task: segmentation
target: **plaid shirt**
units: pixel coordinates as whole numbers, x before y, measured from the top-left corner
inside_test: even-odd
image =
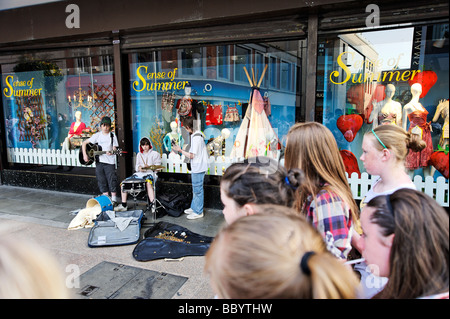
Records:
[[[336,193],[325,190],[321,190],[316,196],[314,201],[310,195],[305,205],[306,217],[320,233],[326,242],[327,248],[332,254],[339,258],[346,259],[352,247],[351,245],[352,225],[351,213],[348,207]]]

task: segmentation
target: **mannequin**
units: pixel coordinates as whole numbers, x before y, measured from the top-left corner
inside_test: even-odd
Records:
[[[392,84],[387,84],[385,91],[386,95],[385,99],[379,102],[374,102],[374,108],[370,116],[369,122],[373,121],[373,128],[375,128],[379,125],[390,124],[402,125],[402,107],[400,103],[391,99],[395,93],[395,86]]]
[[[75,116],[75,122],[72,123],[69,132],[68,137],[71,138],[75,135],[81,135],[83,130],[87,127],[86,126],[85,123],[81,122],[81,117],[82,115],[81,111],[76,111]]]
[[[85,123],[81,122],[81,118],[82,114],[81,111],[76,111],[75,114],[75,122],[72,122],[71,126],[70,127],[69,132],[63,144],[63,149],[67,150],[69,149],[73,149],[77,147],[80,147],[82,142],[80,138],[83,130],[87,128],[86,127]]]
[[[443,148],[445,149],[446,145],[450,144],[449,143],[449,101],[448,99],[446,100],[440,100],[433,118],[432,121],[435,122],[441,117],[444,119],[441,136],[439,141],[439,145]]]
[[[172,145],[172,141],[174,141],[179,145],[183,145],[183,139],[181,135],[177,133],[177,123],[174,121],[170,122],[171,132],[167,133],[164,138],[163,140],[164,150],[168,152],[171,152]]]
[[[163,118],[166,122],[170,122],[172,118],[172,111],[174,104],[175,93],[170,93],[166,91],[163,95],[161,102],[162,114]]]
[[[184,87],[185,95],[179,101],[178,99],[177,106],[178,112],[180,116],[189,116],[192,110],[192,101],[191,94],[192,90],[190,85],[189,84]]]
[[[410,177],[412,178],[414,174],[414,169],[423,168],[424,174],[425,177],[431,175],[431,167],[428,162],[433,151],[430,122],[426,122],[427,118],[428,112],[419,101],[420,94],[422,93],[422,87],[420,83],[414,83],[411,88],[412,99],[404,106],[403,113],[403,128],[407,130],[408,119],[410,123],[409,130],[411,133],[419,135],[428,145],[421,152],[409,152],[405,161],[405,165],[409,172]]]

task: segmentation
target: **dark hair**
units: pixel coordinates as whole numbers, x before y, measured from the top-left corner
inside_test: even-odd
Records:
[[[254,157],[248,159],[243,162],[235,163],[228,167],[221,179],[221,187],[227,196],[231,198],[240,206],[250,203],[261,204],[277,204],[292,207],[295,196],[295,190],[299,187],[303,180],[303,172],[299,169],[293,169],[288,171],[276,161],[268,157]]]
[[[111,119],[107,116],[105,116],[101,119],[100,126],[105,124],[106,125],[112,126],[111,125]]]
[[[183,126],[185,126],[187,128],[193,129],[193,121],[194,121],[193,117],[184,117],[182,120]]]
[[[376,197],[369,201],[366,206],[376,209],[370,216],[370,221],[381,228],[381,235],[386,236],[394,234],[390,255],[389,264],[390,269],[389,280],[385,287],[375,298],[397,298],[401,299],[422,297],[448,291],[449,283],[449,221],[448,214],[434,199],[419,191],[407,188],[398,190],[390,195]]]
[[[151,147],[151,143],[149,139],[145,137],[140,140],[140,145],[150,145]]]

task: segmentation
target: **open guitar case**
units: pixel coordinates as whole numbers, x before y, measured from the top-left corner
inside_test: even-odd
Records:
[[[133,251],[133,257],[139,261],[148,261],[165,258],[175,259],[186,256],[203,256],[209,248],[212,241],[213,237],[204,236],[193,232],[181,226],[165,222],[158,222],[148,229],[144,234],[144,239],[137,244]]]

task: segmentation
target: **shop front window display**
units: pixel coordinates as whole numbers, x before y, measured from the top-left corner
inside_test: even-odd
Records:
[[[427,147],[420,152],[409,152],[405,164],[412,179],[417,174],[424,178],[428,176],[449,178],[448,157],[449,121],[448,116],[449,82],[449,59],[448,24],[437,24],[397,29],[348,34],[319,39],[318,62],[318,78],[316,110],[323,112],[323,122],[333,133],[338,143],[349,175],[355,172],[359,175],[364,171],[364,166],[360,160],[362,140],[365,133],[379,125],[397,125],[418,135],[427,143]]]
[[[33,164],[55,166],[81,166],[78,160],[78,151],[83,140],[89,137],[99,129],[98,124],[102,116],[106,115],[114,119],[115,106],[114,101],[115,88],[114,88],[111,53],[106,49],[93,49],[90,56],[84,50],[78,51],[72,50],[20,55],[10,57],[8,63],[2,63],[1,87],[6,133],[6,142],[8,150],[8,162],[16,164]],[[93,56],[92,52],[98,52],[106,56]]]
[[[280,159],[289,127],[294,124],[296,113],[299,107],[300,84],[297,80],[301,67],[301,55],[299,51],[290,49],[299,41],[288,41],[281,43],[267,43],[230,45],[215,45],[192,48],[171,49],[129,54],[130,86],[130,100],[133,123],[133,152],[136,154],[139,140],[143,136],[147,136],[151,139],[154,149],[162,154],[163,162],[174,163],[176,167],[183,159],[171,149],[172,143],[176,143],[187,149],[190,136],[182,125],[182,119],[186,117],[194,117],[194,129],[203,132],[209,153],[211,162],[209,174],[221,175],[228,164],[239,159],[262,155]],[[174,171],[188,173],[188,169],[183,166]],[[283,75],[272,75],[282,69]]]

